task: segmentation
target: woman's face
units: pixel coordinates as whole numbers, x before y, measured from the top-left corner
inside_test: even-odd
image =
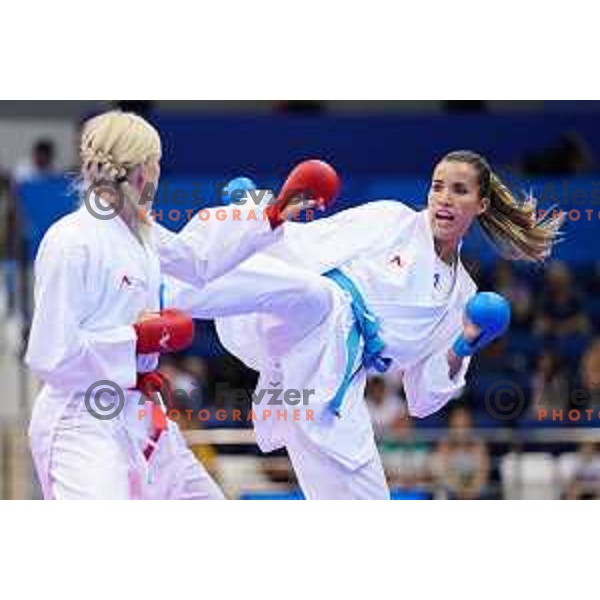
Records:
[[[488,205],[488,199],[480,197],[480,192],[478,174],[474,166],[464,162],[448,161],[443,160],[436,167],[434,171],[428,197],[428,207],[430,220],[434,237],[438,241],[457,244],[467,232],[473,220],[485,211]]]

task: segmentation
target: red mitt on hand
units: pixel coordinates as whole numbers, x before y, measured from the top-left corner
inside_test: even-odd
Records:
[[[148,354],[157,352],[166,353],[177,352],[185,349],[192,344],[194,336],[194,323],[190,316],[176,309],[167,309],[160,312],[158,316],[133,324],[137,337],[137,352],[141,354]]]
[[[135,389],[139,391],[149,399],[153,399],[152,416],[152,421],[154,426],[157,431],[162,431],[167,428],[167,421],[166,412],[172,407],[173,386],[169,377],[158,371],[144,373],[138,373],[136,385]],[[165,406],[163,407],[158,403],[154,401],[153,396],[156,392],[160,393]]]
[[[291,172],[281,190],[276,202],[265,209],[273,230],[285,221],[285,210],[291,202],[301,197],[317,200],[322,208],[327,208],[338,195],[341,184],[339,176],[333,167],[326,162],[314,159],[305,161],[297,165]]]

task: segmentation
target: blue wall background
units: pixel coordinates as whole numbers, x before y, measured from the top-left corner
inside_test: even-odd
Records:
[[[540,207],[546,209],[554,205],[571,212],[566,222],[564,239],[557,247],[555,256],[572,262],[589,262],[597,260],[600,255],[600,183],[590,178],[571,178],[555,179],[534,179],[519,182],[520,188],[533,191],[540,199]],[[25,220],[25,234],[30,243],[30,257],[34,257],[39,243],[47,228],[56,220],[76,208],[78,201],[69,178],[60,177],[23,185],[19,191]],[[218,192],[226,180],[221,176],[211,175],[192,177],[164,177],[159,188],[156,208],[160,221],[171,229],[178,230],[185,225],[187,218],[186,210],[198,211],[202,208],[221,204]],[[397,199],[417,208],[425,206],[429,180],[425,178],[394,178],[350,177],[344,179],[342,196],[333,208],[334,212],[369,201],[383,199]],[[481,260],[484,264],[492,262],[496,257],[489,245],[482,238],[480,233],[475,229],[465,242],[465,251]],[[256,181],[261,186],[277,189],[284,180],[273,175]],[[239,170],[238,175],[249,173]]]
[[[163,140],[165,172],[173,174],[222,173],[226,180],[236,176],[238,171],[246,172],[252,177],[284,176],[291,164],[309,157],[317,157],[334,163],[344,177],[352,175],[389,176],[407,175],[428,176],[432,165],[444,154],[453,149],[469,148],[487,156],[495,166],[515,164],[526,152],[538,151],[555,143],[562,133],[576,131],[583,135],[595,155],[600,157],[600,119],[596,113],[563,113],[551,114],[539,113],[430,115],[306,116],[267,115],[253,116],[172,116],[156,115],[151,119],[158,127]]]

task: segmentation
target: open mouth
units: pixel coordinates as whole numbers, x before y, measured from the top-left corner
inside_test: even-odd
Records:
[[[436,220],[441,221],[452,222],[455,218],[453,214],[449,211],[445,209],[440,209],[436,211],[435,216]]]

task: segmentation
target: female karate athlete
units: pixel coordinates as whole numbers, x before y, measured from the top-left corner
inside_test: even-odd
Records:
[[[461,241],[476,220],[503,258],[540,262],[549,255],[561,223],[561,217],[537,218],[534,200],[519,201],[493,172],[485,159],[467,150],[448,154],[435,166],[426,209],[418,212],[397,201],[376,201],[309,224],[287,224],[284,238],[199,291],[180,295],[186,309],[201,317],[203,312],[217,313],[215,303],[222,295],[245,294],[257,308],[253,314],[222,313],[216,324],[223,345],[261,375],[257,389],[293,390],[310,393],[310,402],[261,407],[271,409],[268,418],[257,416],[255,427],[258,443],[264,452],[285,446],[307,499],[386,499],[389,494],[363,396],[367,367],[401,371],[410,412],[415,417],[429,416],[462,392],[470,356],[504,331],[511,315],[509,305],[495,293],[476,294],[476,287],[460,260]],[[303,418],[291,418],[298,409]]]
[[[181,241],[153,223],[148,216],[151,207],[146,203],[140,211],[140,201],[148,189],[156,189],[160,172],[161,144],[157,131],[143,119],[130,113],[110,112],[87,121],[81,137],[82,177],[86,200],[79,209],[54,224],[43,238],[35,264],[35,307],[26,360],[45,385],[36,399],[30,426],[31,449],[45,499],[222,498],[221,492],[186,446],[176,424],[170,424],[162,436],[151,410],[140,420],[140,390],[162,379],[155,373],[160,353],[181,350],[191,343],[193,336],[192,318],[176,310],[160,310],[161,273],[155,245],[168,249],[172,259],[180,252]],[[232,218],[213,218],[201,223],[201,233],[193,239],[193,257],[186,262],[187,273],[199,287],[277,239],[281,232],[277,218],[240,223]]]

